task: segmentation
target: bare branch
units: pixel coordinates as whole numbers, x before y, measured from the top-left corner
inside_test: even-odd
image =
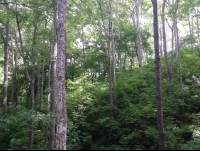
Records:
[[[197,85],[199,87],[200,87],[200,83],[198,79],[193,75],[192,78]]]

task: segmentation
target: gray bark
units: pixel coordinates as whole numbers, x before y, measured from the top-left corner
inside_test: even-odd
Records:
[[[3,109],[2,107],[3,112],[7,112],[7,96],[8,80],[8,47],[9,31],[9,19],[7,19],[6,28],[6,37],[4,41],[4,82],[3,97]]]
[[[110,8],[109,12],[110,10],[110,15],[111,17],[110,22],[111,32],[112,46],[112,61],[113,75],[113,85],[114,89],[113,87],[114,91],[113,98],[114,103],[116,103],[116,96],[115,98],[116,94],[115,85],[116,81],[115,72],[115,54],[114,45],[114,41],[113,26],[113,16],[112,5],[112,1],[109,1]]]
[[[13,50],[13,43],[12,28],[12,23],[10,27],[11,33],[10,31],[11,35],[11,43],[12,57],[12,86],[11,97],[11,101],[13,105],[14,108],[15,105],[14,97],[15,91],[15,83],[16,79],[15,66],[15,54]]]
[[[57,79],[56,70],[56,64],[57,56],[56,58],[57,52],[57,39],[56,39],[54,44],[53,53],[53,57],[51,67],[51,86],[52,88],[51,93],[50,97],[51,95],[51,101],[50,114],[52,118],[52,122],[50,123],[49,140],[49,150],[54,150],[55,148],[55,122],[56,106],[56,82],[57,84],[56,80]],[[58,0],[54,0],[54,18],[53,25],[55,29],[56,27],[58,14],[57,11],[58,4]],[[54,30],[54,32],[53,32],[55,37],[57,37],[56,30]]]
[[[67,0],[59,0],[58,9],[58,20],[56,28],[57,36],[57,124],[56,143],[56,149],[59,150],[66,150],[67,142],[67,120],[66,101],[65,81],[65,71],[66,43],[66,31],[65,27],[66,21],[66,10]]]
[[[135,0],[136,9],[137,23],[137,39],[138,53],[139,68],[139,72],[142,73],[142,52],[141,37],[140,25],[139,14],[139,4],[138,0]]]
[[[196,17],[197,19],[197,28],[198,40],[198,48],[200,52],[200,39],[199,30],[199,26],[198,17]]]
[[[169,24],[167,18],[166,20],[167,22],[169,27],[170,27],[172,34],[172,45],[171,58],[171,79],[173,79],[173,58],[174,50],[173,52],[174,44],[174,22],[172,28]]]
[[[159,31],[160,33],[160,52],[161,56],[163,56],[163,52],[162,49],[163,49],[162,42],[162,22],[161,22]]]
[[[200,83],[198,79],[193,75],[192,78],[199,88],[200,88]]]
[[[153,21],[154,27],[154,40],[155,58],[155,65],[156,83],[156,90],[157,108],[157,120],[158,132],[158,136],[159,150],[163,150],[165,149],[164,134],[163,135],[164,127],[163,113],[162,106],[162,100],[161,83],[160,66],[159,46],[159,40],[158,27],[158,23],[157,6],[157,0],[151,0],[153,5],[154,23]]]
[[[166,40],[165,27],[165,18],[166,17],[162,16],[162,20],[163,34],[163,41],[164,55],[165,61],[166,73],[168,80],[171,80],[171,73],[170,73],[168,61],[167,56],[167,46],[166,42],[167,44]],[[162,13],[163,16],[165,12],[165,6],[166,0],[163,0]]]
[[[41,83],[40,96],[40,111],[42,111],[43,99],[43,95],[44,81],[44,61],[42,58],[41,65],[42,63],[41,72]]]

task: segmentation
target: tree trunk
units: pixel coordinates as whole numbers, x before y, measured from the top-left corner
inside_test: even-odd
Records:
[[[138,53],[139,68],[139,72],[142,73],[142,53],[141,38],[140,24],[139,17],[139,4],[138,0],[135,0],[136,9],[137,23],[137,39]]]
[[[107,44],[108,48],[108,60],[109,64],[108,62],[109,74],[109,92],[110,100],[111,114],[111,118],[113,115],[112,111],[113,107],[113,101],[112,86],[112,81],[111,72],[112,74],[111,67],[111,62],[110,47],[110,37],[111,37],[110,33],[111,35],[110,30],[110,25],[111,27],[110,22],[109,20],[109,32],[108,30],[109,34],[108,40]]]
[[[109,12],[110,10],[110,17],[111,15],[110,23],[111,31],[112,45],[112,60],[113,74],[113,88],[114,86],[113,90],[114,88],[113,92],[114,90],[113,99],[114,103],[116,103],[116,96],[115,98],[116,94],[115,85],[116,81],[115,72],[115,54],[114,45],[114,41],[113,26],[113,16],[112,5],[112,1],[109,1],[110,8]]]
[[[160,34],[160,53],[162,57],[163,55],[162,46],[163,48],[162,43],[162,23],[161,21],[160,30],[159,28]]]
[[[124,61],[123,66],[124,74],[125,76],[126,68],[126,48],[125,50]]]
[[[192,41],[193,37],[192,39],[193,36],[191,27],[190,23],[189,14],[188,16],[188,21],[190,33],[190,40],[191,50],[193,53],[193,46]]]
[[[8,79],[8,47],[9,31],[9,19],[7,19],[6,28],[6,39],[4,41],[4,83],[3,98],[3,112],[7,112],[7,95]]]
[[[167,48],[166,41],[165,26],[165,18],[166,17],[162,16],[162,20],[163,34],[163,40],[164,52],[165,64],[167,77],[170,82],[171,80],[171,73],[170,73],[168,61],[167,56]],[[163,0],[162,13],[163,16],[165,12],[165,6],[166,0]]]
[[[44,81],[44,60],[43,59],[45,58],[42,58],[41,65],[42,63],[41,72],[41,83],[40,96],[40,111],[42,111],[43,99],[43,95]],[[42,56],[43,56],[43,55],[42,54]]]
[[[200,88],[200,83],[198,79],[193,75],[192,78],[199,88]]]
[[[120,70],[120,74],[122,72],[121,67],[122,66],[121,59],[121,51],[120,47],[121,49],[120,42],[120,34],[119,21],[119,17],[117,12],[115,9],[115,13],[117,17],[118,25],[118,38],[119,42],[118,47],[118,69]],[[114,6],[113,7],[114,9]]]
[[[55,41],[53,51],[53,56],[51,68],[51,88],[52,86],[51,95],[51,100],[50,115],[52,119],[52,122],[50,123],[49,140],[49,150],[54,150],[55,148],[55,123],[56,115],[55,117],[56,111],[56,97],[57,85],[56,87],[57,80],[56,69],[56,65],[57,55],[56,57],[57,51],[57,35],[56,30],[55,30],[53,31],[53,35],[55,36]],[[56,28],[57,21],[58,15],[58,11],[57,13],[58,5],[58,0],[54,0],[54,16],[53,23],[54,29],[57,29]]]
[[[172,34],[172,45],[171,58],[171,81],[173,78],[173,59],[174,51],[173,53],[174,43],[174,20],[173,23],[172,27],[170,26],[167,20],[166,18],[166,20],[167,22],[169,27],[170,27]]]
[[[182,77],[181,66],[180,57],[179,42],[179,36],[177,24],[177,17],[175,13],[175,22],[176,34],[177,42],[176,46],[177,44],[178,60],[179,72],[180,86],[181,96],[181,100],[184,101],[183,94],[183,86]],[[178,0],[177,2],[177,10],[178,8]]]
[[[10,31],[11,35],[11,43],[12,57],[12,86],[11,97],[11,101],[14,108],[15,105],[14,97],[15,91],[15,83],[16,79],[15,68],[15,54],[13,50],[13,43],[12,28],[12,24],[10,27],[11,33]]]
[[[153,21],[154,27],[154,40],[155,58],[155,65],[156,83],[156,90],[157,108],[157,118],[158,134],[159,146],[159,150],[163,150],[165,149],[164,134],[163,135],[164,127],[163,114],[162,105],[162,101],[161,84],[160,66],[159,45],[159,40],[158,27],[158,23],[157,6],[157,0],[151,0],[153,5],[154,23]]]
[[[200,52],[200,41],[199,30],[199,26],[198,17],[196,17],[197,19],[197,28],[198,40],[198,48]]]
[[[65,68],[66,46],[65,42],[66,44],[65,38],[66,40],[66,31],[65,27],[66,21],[66,10],[67,0],[59,0],[58,9],[58,22],[56,27],[57,37],[57,124],[56,143],[56,149],[59,150],[66,150],[67,140],[67,120],[66,101],[65,80]]]

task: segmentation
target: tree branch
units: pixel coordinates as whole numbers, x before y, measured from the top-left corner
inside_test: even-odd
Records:
[[[200,87],[200,83],[198,79],[193,75],[192,78],[197,85],[199,87]]]

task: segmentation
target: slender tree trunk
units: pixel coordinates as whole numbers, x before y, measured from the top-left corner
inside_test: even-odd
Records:
[[[189,15],[188,16],[188,21],[190,33],[190,40],[191,50],[193,53],[193,46],[192,42],[193,36],[190,22]]]
[[[113,16],[112,5],[112,1],[109,1],[110,8],[109,12],[110,10],[110,17],[111,15],[110,23],[111,31],[112,45],[112,60],[113,74],[113,88],[114,86],[113,90],[114,92],[113,97],[113,101],[115,105],[116,102],[116,96],[115,98],[116,94],[115,85],[116,81],[115,72],[115,54],[114,45],[114,41],[113,26]]]
[[[110,26],[110,20],[109,23],[109,35],[107,44],[108,48],[108,58],[109,64],[108,62],[109,74],[109,91],[110,101],[111,113],[111,117],[113,117],[112,108],[113,110],[113,101],[112,86],[112,81],[111,72],[112,74],[111,67],[111,62],[110,47],[110,39],[111,35],[110,31],[111,27],[110,29],[111,24]]]
[[[30,106],[31,112],[31,119],[30,128],[29,143],[29,150],[32,150],[33,146],[33,141],[34,133],[33,135],[34,124],[33,120],[34,104],[35,96],[34,92],[35,80],[35,47],[34,49],[36,42],[36,32],[37,28],[38,12],[38,5],[37,7],[35,21],[33,37],[33,46],[31,54],[32,52],[32,67],[31,82],[31,108]]]
[[[56,110],[56,93],[57,87],[56,89],[57,85],[56,87],[57,80],[56,69],[56,65],[57,55],[56,57],[57,51],[57,34],[55,29],[54,32],[53,31],[56,40],[55,41],[54,47],[53,50],[53,56],[51,68],[51,86],[52,88],[51,93],[50,97],[51,95],[51,102],[50,113],[52,120],[51,124],[50,122],[49,140],[49,150],[54,150],[55,148],[55,120],[56,116],[55,118]],[[54,29],[56,28],[58,13],[57,14],[58,1],[56,0],[54,0],[54,22],[53,20]]]
[[[6,39],[4,41],[4,83],[3,98],[3,112],[7,112],[7,95],[8,79],[8,47],[9,31],[9,19],[7,19],[6,28]]]
[[[44,81],[44,59],[43,61],[44,57],[41,62],[42,65],[41,70],[41,83],[40,96],[40,111],[42,111],[43,99],[43,95]]]
[[[47,109],[46,113],[47,119],[49,116],[49,109],[50,95],[50,84],[51,70],[51,58],[52,44],[52,38],[51,36],[49,43],[50,46],[49,51],[49,57],[50,55],[49,60],[49,65],[48,76],[48,80],[47,95]],[[47,143],[49,143],[48,140],[49,142],[48,137],[49,128],[45,127],[45,139],[44,150],[47,150],[49,144]]]
[[[166,17],[162,16],[162,20],[163,34],[163,39],[164,53],[165,62],[166,72],[168,80],[172,81],[171,80],[171,73],[170,73],[168,61],[167,56],[167,48],[166,41],[165,26],[165,18]],[[163,0],[162,12],[163,16],[165,12],[165,6],[166,0]]]
[[[56,143],[56,149],[59,150],[66,150],[67,142],[67,120],[66,101],[65,80],[65,70],[66,44],[65,45],[66,31],[65,27],[66,19],[66,10],[67,0],[59,0],[58,9],[58,22],[56,27],[57,37],[57,124]]]
[[[139,15],[139,4],[138,0],[135,0],[136,9],[137,23],[137,39],[138,53],[139,68],[139,72],[142,73],[142,53],[141,38],[140,24]]]
[[[120,42],[120,34],[119,21],[119,17],[117,12],[115,9],[115,13],[117,17],[118,25],[118,38],[119,42],[118,47],[118,69],[120,70],[120,74],[122,72],[121,67],[122,66],[121,59],[121,51],[120,47],[121,49]],[[114,6],[113,7],[114,9]]]
[[[15,83],[16,79],[15,68],[15,54],[13,50],[13,43],[12,28],[12,24],[10,27],[11,33],[10,31],[11,35],[11,43],[12,57],[12,86],[11,97],[11,101],[14,108],[15,105],[14,97],[15,91]]]
[[[34,105],[34,91],[35,77],[35,62],[33,59],[32,63],[33,65],[32,69],[31,82],[31,109],[30,107],[31,113],[31,117],[30,128],[29,143],[29,150],[32,150],[33,146],[33,139],[34,135],[33,132],[34,124],[33,119]]]
[[[125,76],[126,68],[126,48],[125,50],[124,61],[123,66],[124,74]]]
[[[158,27],[158,23],[157,6],[157,0],[151,0],[153,5],[154,23],[154,40],[155,58],[155,65],[156,83],[156,90],[157,108],[157,118],[158,134],[159,146],[159,150],[163,150],[165,149],[164,134],[163,135],[164,127],[163,115],[162,104],[162,100],[161,83],[160,66],[159,46],[159,40]]]
[[[198,17],[196,17],[197,19],[197,28],[198,40],[198,47],[200,53],[200,39],[199,30],[199,26]]]
[[[163,55],[163,53],[162,48],[163,50],[162,41],[162,23],[161,21],[159,32],[160,30],[160,53],[162,57]]]
[[[182,102],[184,102],[184,99],[183,92],[184,94],[183,89],[182,75],[181,68],[180,56],[179,43],[179,36],[177,24],[177,16],[175,13],[175,21],[176,35],[177,43],[176,44],[178,55],[178,59],[179,73],[180,84],[181,98]],[[178,9],[178,0],[177,1],[177,11]]]
[[[82,26],[82,35],[83,49],[83,74],[85,77],[85,54],[84,43],[84,39],[83,34],[84,36],[83,28]],[[84,82],[85,84],[85,79]]]
[[[170,26],[167,20],[166,18],[166,20],[167,22],[169,27],[170,27],[172,34],[172,45],[171,58],[171,81],[173,78],[173,59],[174,51],[173,53],[174,45],[174,21],[172,27]]]

